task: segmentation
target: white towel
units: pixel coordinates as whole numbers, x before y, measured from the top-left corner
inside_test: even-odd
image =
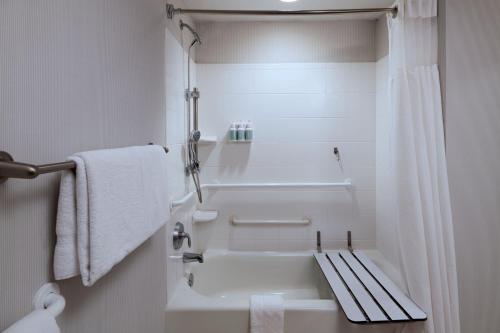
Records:
[[[284,308],[282,295],[252,295],[250,302],[250,333],[284,333]]]
[[[167,158],[162,146],[145,146],[93,151],[75,154],[69,158],[77,164],[76,173],[69,171],[64,172],[61,180],[56,228],[57,240],[54,257],[54,266],[55,278],[59,280],[81,275],[83,284],[90,287],[114,266],[156,232],[169,218],[169,212],[167,190]]]
[[[29,314],[2,332],[5,333],[60,333],[60,330],[56,322],[55,318],[51,315],[49,311],[45,310],[36,310]]]

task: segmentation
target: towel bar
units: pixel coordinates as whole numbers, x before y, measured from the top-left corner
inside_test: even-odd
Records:
[[[9,178],[28,179],[32,179],[37,177],[42,174],[52,173],[67,170],[75,169],[76,165],[74,161],[69,161],[39,165],[37,165],[15,162],[11,155],[4,151],[0,151],[0,184],[6,182]],[[166,153],[168,153],[168,148],[164,147]]]

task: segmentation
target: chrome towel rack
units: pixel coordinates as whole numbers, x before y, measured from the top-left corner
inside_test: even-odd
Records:
[[[70,161],[38,165],[16,162],[15,162],[13,158],[8,152],[0,151],[0,184],[5,183],[9,178],[26,179],[32,179],[44,174],[57,172],[65,170],[72,170],[76,168],[76,162]],[[170,152],[167,147],[163,147],[166,153]]]

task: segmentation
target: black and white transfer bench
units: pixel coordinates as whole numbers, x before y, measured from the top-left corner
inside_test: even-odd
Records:
[[[380,270],[362,251],[342,250],[338,251],[326,251],[326,253],[316,253],[314,256],[348,320],[353,323],[360,324],[377,324],[422,321],[427,320],[427,315]]]

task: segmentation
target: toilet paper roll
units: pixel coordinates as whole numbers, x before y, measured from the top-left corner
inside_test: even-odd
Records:
[[[55,319],[50,311],[44,310],[35,310],[2,332],[5,333],[60,333],[60,330]]]

